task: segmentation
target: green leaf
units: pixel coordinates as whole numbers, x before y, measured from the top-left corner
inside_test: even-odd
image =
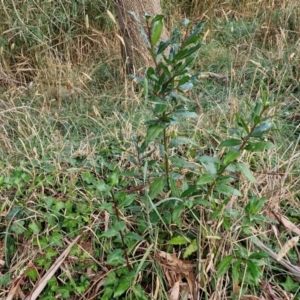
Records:
[[[199,23],[193,28],[192,32],[184,42],[183,47],[185,47],[190,44],[197,42],[200,38],[199,34],[203,27],[205,23],[203,21]],[[187,24],[191,24],[186,22],[185,22]]]
[[[163,131],[165,127],[161,124],[154,124],[156,125],[151,125],[148,127],[147,134],[145,140],[147,144],[157,138]]]
[[[114,293],[114,298],[116,298],[120,296],[126,292],[129,288],[131,284],[131,281],[128,280],[126,276],[122,276],[124,277],[121,277],[121,279],[119,279],[117,288],[116,289]]]
[[[248,265],[248,270],[256,285],[257,284],[258,284],[260,276],[261,276],[261,272],[259,266],[252,261],[253,260],[248,260],[247,262],[246,260],[247,267]]]
[[[199,177],[196,183],[198,185],[202,185],[211,183],[215,180],[216,176],[215,174],[208,173],[204,173],[203,175]]]
[[[7,286],[10,282],[10,273],[8,272],[6,273],[0,277],[0,286]]]
[[[254,252],[256,253],[252,253],[249,257],[249,259],[260,260],[264,258],[268,258],[269,257],[268,253],[264,252]]]
[[[232,162],[236,160],[240,155],[241,154],[240,151],[230,150],[225,156],[223,161],[224,165],[227,165]]]
[[[184,252],[183,257],[185,259],[187,258],[198,250],[197,240],[195,240],[197,239],[193,240],[191,244],[188,246]]]
[[[187,118],[198,118],[199,116],[198,114],[192,111],[191,111],[184,109],[178,109],[180,110],[176,110],[174,113],[174,115]]]
[[[160,104],[155,104],[154,111],[155,114],[157,115],[161,114],[167,110],[168,106],[168,104],[166,103],[158,103]]]
[[[40,224],[36,223],[37,222],[33,222],[31,223],[30,223],[28,227],[29,227],[34,234],[38,234],[39,233],[41,229],[40,226],[41,228]]]
[[[272,149],[275,147],[273,143],[269,142],[266,142],[262,141],[263,142],[248,142],[245,148],[245,150],[247,150],[253,152],[261,152],[265,150]]]
[[[284,289],[285,291],[290,292],[297,292],[299,289],[299,283],[293,281],[293,280],[289,275],[288,277],[287,275],[286,280],[284,283],[280,283],[280,284]]]
[[[157,178],[150,184],[149,191],[149,196],[152,200],[153,199],[163,191],[166,182],[165,179],[166,178],[160,177],[158,178]]]
[[[229,195],[242,196],[241,192],[238,190],[230,186],[224,185],[217,185],[216,188],[217,191],[226,195]]]
[[[114,237],[119,235],[119,232],[113,228],[111,228],[109,229],[103,233],[102,232],[101,237],[109,238]]]
[[[22,220],[18,220],[20,221],[16,221],[10,226],[12,227],[10,227],[13,232],[19,235],[20,234],[24,233],[27,229],[24,226],[25,222]]]
[[[264,123],[260,125],[254,129],[251,135],[251,137],[261,137],[263,133],[264,133],[270,129],[272,127],[272,123],[271,122],[267,122],[265,123]]]
[[[172,219],[173,223],[174,223],[179,227],[183,226],[182,225],[182,220],[181,216],[182,214],[185,210],[185,204],[183,203],[179,203],[181,204],[177,204],[174,208],[172,212]]]
[[[243,274],[240,269],[242,261],[241,260],[237,260],[237,261],[233,263],[232,270],[233,282],[236,283],[237,283],[243,278]]]
[[[155,21],[152,25],[151,32],[151,45],[154,46],[157,44],[160,39],[163,29],[163,22],[162,20],[163,19]]]
[[[135,199],[136,198],[136,194],[132,194],[130,195],[126,195],[119,203],[119,207],[122,208],[126,207],[132,204],[132,203]]]
[[[182,236],[175,236],[177,237],[173,237],[168,243],[174,245],[184,245],[189,243],[189,241],[186,237]]]
[[[226,257],[219,263],[217,271],[217,277],[220,277],[226,273],[230,267],[231,263],[233,259],[233,255],[230,255]]]
[[[111,265],[114,266],[121,265],[125,263],[124,254],[123,250],[121,249],[116,249],[108,255],[106,263]]]
[[[235,139],[231,138],[233,139],[228,139],[221,142],[219,146],[220,147],[233,147],[238,146],[242,144],[242,141],[238,139]]]
[[[237,124],[239,127],[244,129],[247,134],[251,133],[250,132],[250,131],[246,123],[243,118],[242,116],[241,118],[239,114],[237,114],[235,115]]]
[[[235,164],[237,171],[238,171],[242,173],[251,183],[255,183],[256,181],[255,177],[254,177],[249,169],[244,163],[238,162]]]

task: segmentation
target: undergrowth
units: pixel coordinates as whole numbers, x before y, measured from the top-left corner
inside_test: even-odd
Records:
[[[299,299],[298,237],[299,209],[299,33],[296,25],[300,17],[297,1],[261,1],[257,4],[246,1],[181,1],[165,2],[166,25],[171,33],[170,41],[158,42],[163,25],[163,15],[148,19],[147,42],[155,64],[140,77],[128,78],[123,73],[116,28],[106,12],[114,8],[105,1],[71,1],[62,5],[31,1],[25,5],[18,1],[3,1],[0,5],[0,129],[1,279],[1,298],[38,299],[189,299],[248,299],[256,297],[287,299]]]

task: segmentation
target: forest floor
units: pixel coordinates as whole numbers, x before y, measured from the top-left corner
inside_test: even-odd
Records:
[[[107,10],[113,12],[113,8],[102,1],[69,1],[65,4],[41,3],[3,0],[0,4],[0,149],[0,299],[142,299],[300,299],[300,256],[299,252],[300,218],[300,27],[300,8],[296,1],[225,1],[221,4],[217,1],[173,1],[165,4],[166,24],[170,31],[187,17],[194,23],[206,21],[201,33],[203,44],[191,66],[190,73],[201,72],[196,87],[184,96],[189,98],[187,105],[198,118],[184,119],[168,128],[169,139],[170,182],[166,185],[163,146],[159,134],[142,154],[139,147],[147,134],[148,122],[153,116],[152,104],[144,96],[144,89],[123,73],[118,31]],[[221,146],[237,140],[238,130],[248,128],[257,121],[261,123],[264,136],[243,151],[238,158],[233,158],[235,168],[226,168],[213,193],[207,196],[211,181],[205,174],[232,157]],[[262,100],[268,102],[263,118],[258,121],[255,115]],[[266,124],[272,124],[265,133]]]

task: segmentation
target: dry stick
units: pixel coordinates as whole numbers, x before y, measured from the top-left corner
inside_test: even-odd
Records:
[[[270,249],[261,242],[258,238],[254,237],[251,238],[251,239],[255,245],[264,251],[265,251],[274,259],[292,273],[294,276],[299,277],[298,280],[299,282],[300,280],[300,267],[296,266],[292,264],[288,261],[284,259],[282,259],[279,261],[277,261],[277,254]]]

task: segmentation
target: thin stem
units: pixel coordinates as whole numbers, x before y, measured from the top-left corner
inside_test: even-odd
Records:
[[[167,128],[164,128],[163,134],[164,144],[164,148],[165,164],[165,169],[167,183],[168,189],[170,189],[169,178],[169,164],[168,147],[168,143]]]

